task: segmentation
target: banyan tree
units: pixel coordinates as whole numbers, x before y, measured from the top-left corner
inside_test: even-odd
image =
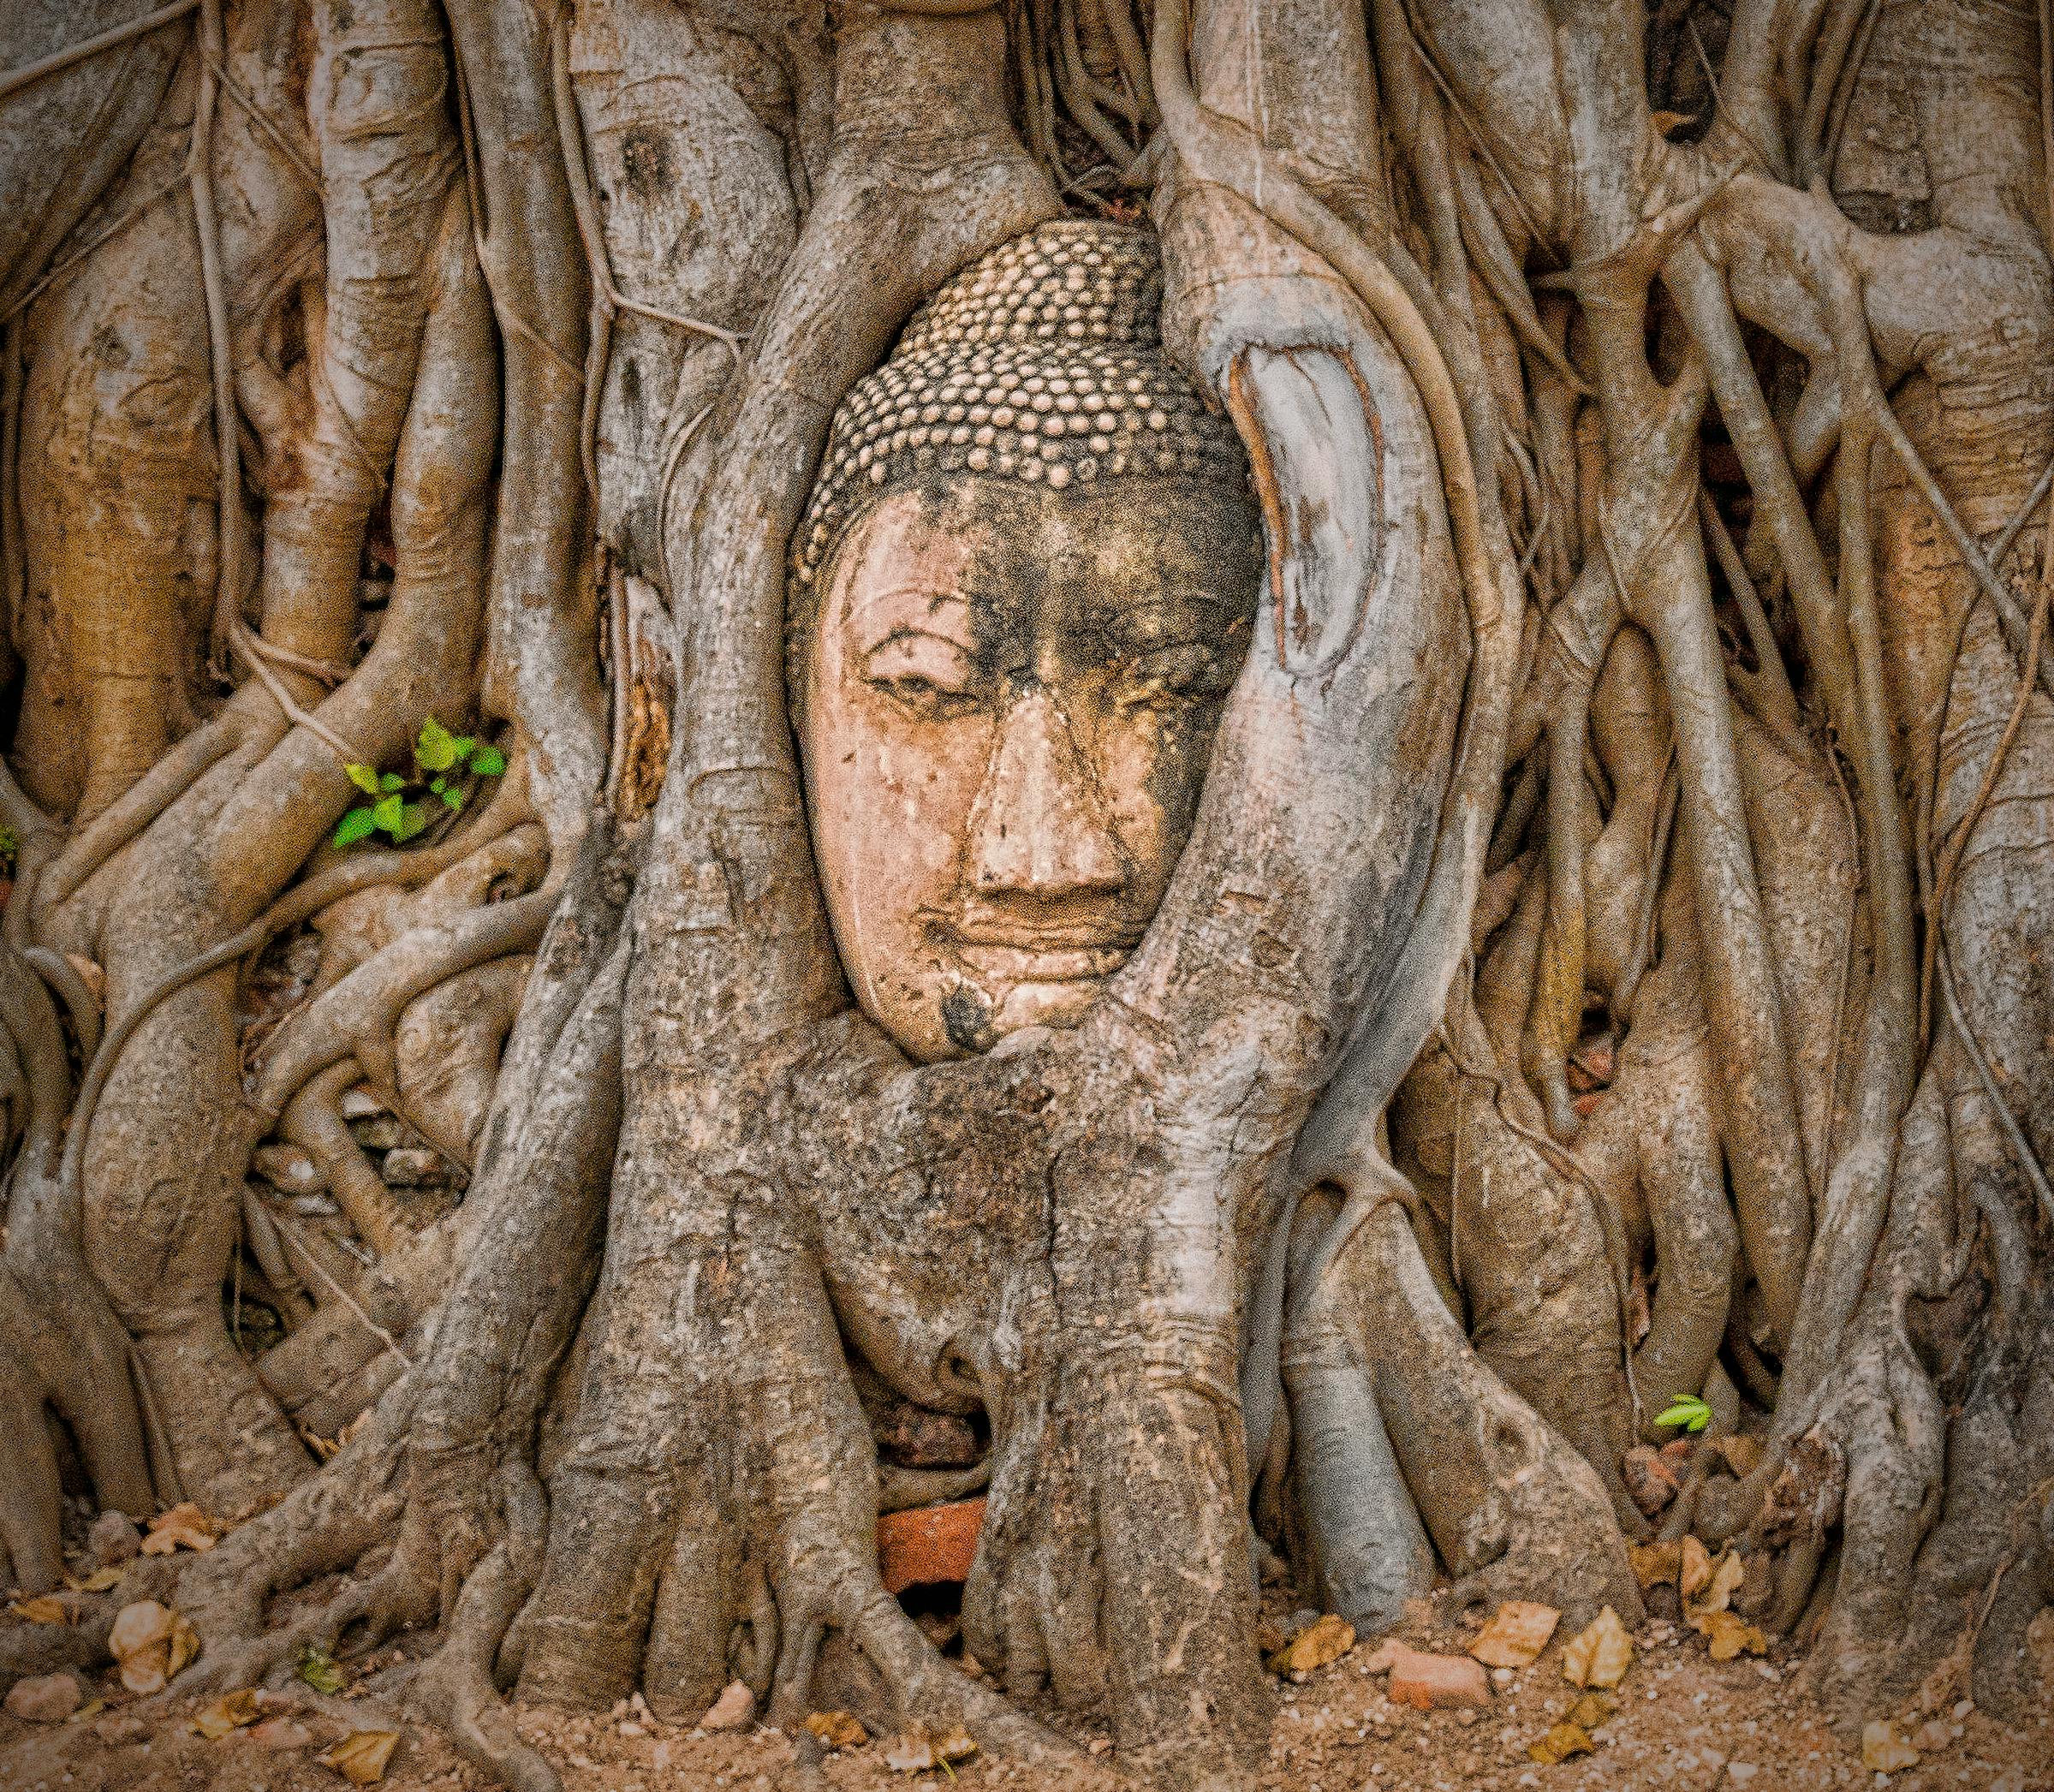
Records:
[[[7,1188],[0,1296],[0,1580],[35,1591],[62,1572],[63,1490],[137,1516],[185,1499],[235,1527],[176,1577],[199,1652],[174,1691],[289,1674],[300,1650],[432,1634],[382,1690],[518,1788],[552,1786],[505,1700],[697,1712],[737,1676],[795,1731],[822,1694],[1033,1757],[1069,1747],[1019,1701],[1095,1708],[1138,1777],[1234,1786],[1271,1720],[1254,1631],[1264,1581],[1372,1627],[1423,1595],[1640,1613],[1630,1546],[1688,1533],[1738,1552],[1758,1622],[1803,1652],[1817,1693],[1851,1721],[1943,1672],[1992,1711],[2024,1695],[2020,1639],[2054,1591],[2054,658],[2046,644],[2054,527],[2054,46],[2047,0],[15,0],[0,20],[0,475],[12,886],[0,935]],[[984,1677],[945,1661],[879,1579],[878,1513],[982,1494],[962,1622]],[[1629,1474],[1683,1401],[1676,1497],[1650,1516]],[[879,1444],[907,1423],[969,1442],[940,1468]]]

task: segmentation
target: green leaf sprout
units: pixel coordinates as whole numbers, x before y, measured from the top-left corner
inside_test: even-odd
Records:
[[[431,716],[424,721],[414,747],[412,775],[347,762],[342,768],[351,784],[374,801],[352,807],[341,817],[331,840],[335,848],[344,848],[382,832],[395,844],[402,844],[426,831],[432,808],[425,798],[434,797],[446,811],[461,812],[471,797],[470,779],[500,777],[506,771],[506,757],[499,748],[470,735],[457,735]]]
[[[1655,1423],[1661,1426],[1682,1426],[1688,1433],[1696,1433],[1706,1430],[1713,1417],[1712,1410],[1704,1400],[1694,1395],[1679,1394],[1671,1396],[1671,1405],[1657,1417]]]

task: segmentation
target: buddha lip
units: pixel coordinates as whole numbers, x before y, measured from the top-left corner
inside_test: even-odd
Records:
[[[1066,947],[1041,944],[1030,945],[958,938],[950,942],[955,956],[984,977],[1011,984],[1077,982],[1102,979],[1116,971],[1131,954],[1132,945],[1122,943]]]

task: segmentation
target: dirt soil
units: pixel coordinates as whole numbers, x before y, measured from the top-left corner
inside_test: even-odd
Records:
[[[1596,1730],[1594,1754],[1545,1766],[1527,1753],[1580,1696],[1562,1675],[1560,1639],[1528,1670],[1497,1671],[1490,1709],[1422,1713],[1393,1703],[1368,1665],[1371,1640],[1285,1692],[1266,1766],[1251,1778],[1254,1792],[1468,1792],[1468,1788],[1573,1792],[1600,1788],[1778,1792],[1871,1785],[1897,1792],[2054,1792],[2054,1610],[2032,1633],[2043,1694],[2021,1725],[2003,1726],[1938,1690],[1897,1726],[1927,1746],[1922,1759],[1887,1777],[1864,1770],[1859,1749],[1835,1735],[1779,1658],[1712,1663],[1699,1637],[1659,1619],[1641,1627],[1613,1716]],[[18,1792],[339,1792],[348,1782],[318,1757],[344,1729],[334,1716],[301,1712],[305,1741],[287,1733],[281,1748],[245,1729],[211,1742],[188,1729],[197,1700],[146,1717],[109,1674],[84,1690],[105,1707],[51,1726],[0,1718],[0,1786]],[[635,1702],[602,1716],[522,1710],[519,1728],[556,1765],[567,1792],[660,1792],[671,1788],[767,1792],[792,1783],[790,1745],[763,1731],[718,1734],[657,1723]],[[890,1771],[881,1740],[827,1757],[825,1777],[839,1792],[967,1792],[990,1788],[1110,1792],[1128,1784],[1092,1765],[1057,1771],[981,1758],[913,1774]],[[406,1732],[381,1783],[390,1792],[485,1792],[489,1783],[430,1735]],[[1474,1631],[1416,1627],[1404,1639],[1417,1647],[1457,1650]],[[1102,1731],[1042,1712],[1101,1755],[1110,1747]],[[363,1674],[396,1658],[389,1653],[350,1665]]]

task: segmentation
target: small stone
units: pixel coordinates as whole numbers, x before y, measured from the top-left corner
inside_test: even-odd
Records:
[[[137,1527],[128,1516],[118,1510],[104,1510],[93,1521],[87,1533],[86,1547],[88,1557],[97,1567],[115,1567],[134,1557],[140,1551],[141,1537]]]
[[[266,1719],[250,1727],[245,1733],[247,1744],[270,1752],[284,1753],[297,1751],[312,1746],[313,1736],[307,1726],[297,1719],[287,1715]]]
[[[1674,1501],[1680,1486],[1680,1476],[1676,1467],[1656,1448],[1641,1443],[1628,1449],[1622,1461],[1621,1472],[1628,1492],[1641,1512],[1652,1517],[1665,1509]]]
[[[1920,1764],[1920,1753],[1898,1734],[1894,1724],[1886,1720],[1874,1720],[1866,1724],[1861,1733],[1861,1757],[1865,1768],[1884,1776]]]
[[[725,1731],[741,1729],[751,1720],[755,1706],[755,1696],[745,1682],[738,1680],[729,1683],[700,1719],[700,1727],[708,1731]]]
[[[1390,1672],[1388,1691],[1390,1700],[1423,1711],[1464,1706],[1481,1707],[1489,1706],[1491,1695],[1483,1665],[1469,1657],[1438,1655],[1414,1651],[1398,1644]]]
[[[402,1188],[440,1187],[447,1184],[450,1177],[440,1155],[429,1147],[411,1146],[396,1148],[387,1152],[381,1165],[381,1175],[387,1186]]]
[[[1916,1730],[1912,1730],[1912,1745],[1922,1755],[1936,1755],[1953,1741],[1953,1725],[1944,1718],[1926,1718]]]
[[[68,1673],[57,1673],[27,1677],[17,1682],[4,1698],[4,1709],[8,1715],[27,1722],[45,1724],[60,1723],[78,1709],[82,1699],[78,1682]]]
[[[378,1113],[351,1122],[350,1130],[357,1144],[367,1150],[386,1151],[402,1146],[404,1134],[401,1122],[390,1114]]]

